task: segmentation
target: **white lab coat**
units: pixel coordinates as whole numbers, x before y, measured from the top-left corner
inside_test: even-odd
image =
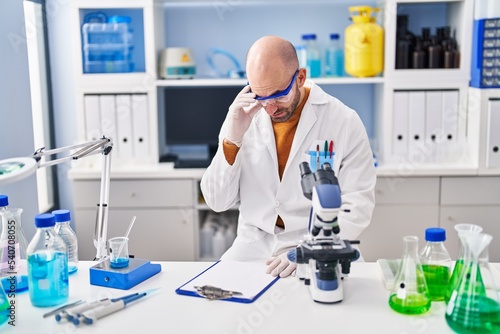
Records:
[[[217,212],[225,211],[239,204],[239,216],[237,236],[233,246],[223,255],[222,259],[249,260],[263,260],[279,254],[297,245],[307,231],[312,202],[303,195],[300,180],[299,164],[304,161],[309,161],[308,150],[315,140],[333,140],[335,144],[334,171],[339,180],[342,196],[342,210],[339,215],[340,238],[352,240],[357,238],[370,222],[374,204],[374,189],[376,177],[372,153],[365,128],[356,112],[325,92],[310,80],[306,80],[305,85],[311,89],[300,118],[287,163],[281,181],[278,174],[278,164],[274,133],[269,115],[262,109],[257,113],[243,139],[241,147],[232,166],[227,163],[222,148],[222,142],[225,137],[225,122],[219,136],[219,148],[211,164],[207,169],[201,180],[201,189],[206,202],[211,209]],[[275,226],[278,215],[284,220],[285,230]]]

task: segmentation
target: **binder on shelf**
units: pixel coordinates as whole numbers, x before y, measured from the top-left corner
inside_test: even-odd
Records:
[[[497,130],[500,129],[500,100],[490,100],[488,104],[487,132],[486,163],[486,167],[500,167],[500,132]]]
[[[148,116],[147,95],[145,94],[132,94],[131,97],[132,112],[133,128],[133,149],[135,158],[148,158],[150,149],[149,147],[150,145],[148,134],[148,126],[149,120]]]
[[[84,95],[84,108],[85,130],[85,138],[89,141],[98,139],[102,136],[102,132],[100,126],[100,116],[99,99],[99,95]]]
[[[125,160],[133,158],[133,143],[132,122],[131,99],[130,94],[123,94],[121,95],[116,95],[116,110],[117,132],[116,144],[119,157],[125,159]]]
[[[408,149],[408,125],[409,117],[408,113],[409,97],[409,93],[406,91],[395,91],[393,99],[393,126],[392,151],[394,155],[399,156],[406,156]]]
[[[442,91],[442,124],[443,134],[445,137],[447,143],[456,143],[458,140],[458,112],[459,96],[457,90],[450,90],[448,91]]]
[[[251,303],[255,301],[277,281],[279,277],[274,277],[265,273],[266,267],[265,262],[256,262],[234,261],[219,260],[202,272],[176,289],[176,293],[182,295],[204,298],[198,291],[196,287],[211,286],[227,291],[238,292],[231,297],[222,300],[243,303]]]
[[[107,136],[111,138],[115,143],[117,139],[116,124],[115,95],[100,95],[99,100],[100,109],[100,113],[101,119],[100,118],[101,128],[102,134]]]
[[[409,155],[410,161],[425,162],[421,159],[428,160],[427,156],[423,157],[425,152],[424,148],[425,124],[425,91],[410,91],[408,97],[408,139]]]
[[[437,161],[435,155],[439,144],[443,141],[442,126],[442,91],[426,91],[425,102],[426,100],[425,111],[425,144],[429,149],[432,155],[431,159],[433,163]]]

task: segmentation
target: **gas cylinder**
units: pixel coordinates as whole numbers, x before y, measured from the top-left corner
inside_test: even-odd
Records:
[[[382,27],[376,23],[376,18],[371,14],[379,12],[379,8],[374,8],[367,6],[351,6],[349,9],[353,24],[349,25],[345,30],[345,71],[352,76],[357,77],[372,77],[382,72],[383,68],[383,44],[384,36]]]

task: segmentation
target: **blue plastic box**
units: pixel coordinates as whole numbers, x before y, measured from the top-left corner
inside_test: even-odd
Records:
[[[127,16],[111,16],[108,18],[104,13],[91,13],[85,16],[85,22],[82,26],[82,45],[83,67],[84,73],[109,73],[134,72],[133,50],[134,46],[133,35],[130,25],[131,19]]]
[[[496,88],[500,87],[500,18],[489,18],[487,19],[474,20],[473,27],[472,59],[471,70],[471,81],[470,86],[480,88]]]

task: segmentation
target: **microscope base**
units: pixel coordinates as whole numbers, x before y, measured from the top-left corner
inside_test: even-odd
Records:
[[[90,284],[118,289],[127,290],[153,276],[161,271],[161,264],[153,264],[149,261],[144,259],[130,258],[128,267],[116,269],[110,267],[109,259],[97,264],[90,268]]]

